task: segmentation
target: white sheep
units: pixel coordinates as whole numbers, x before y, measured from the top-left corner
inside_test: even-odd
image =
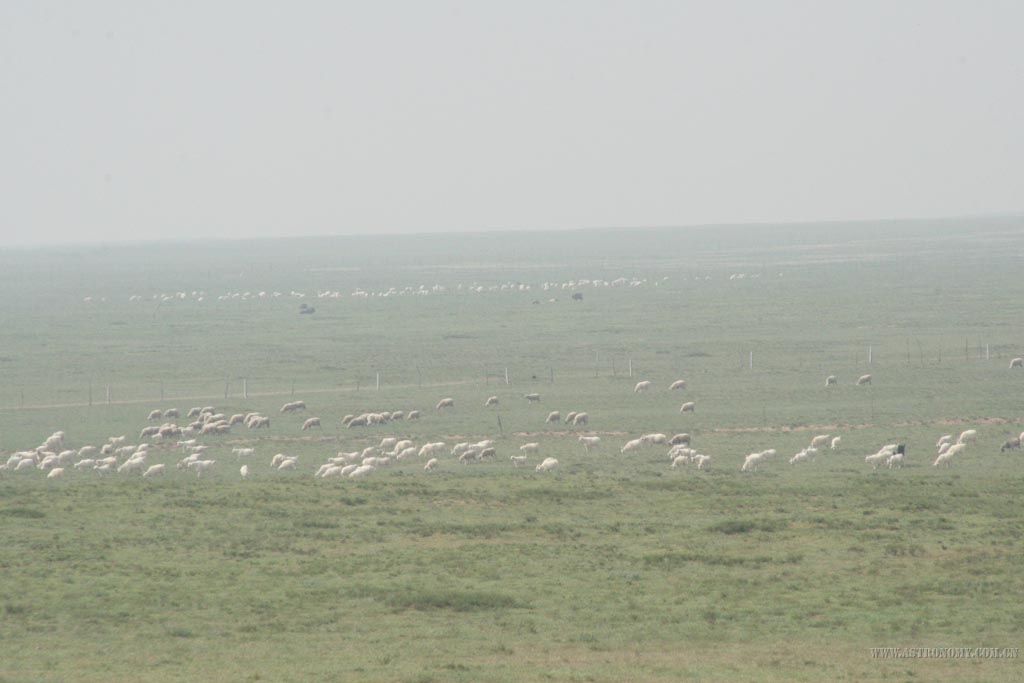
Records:
[[[889,469],[895,468],[902,468],[904,464],[904,453],[896,453],[889,456],[886,460],[886,464]]]
[[[825,384],[827,386],[832,386],[838,384],[836,375],[830,375],[826,377]]]
[[[248,465],[242,465],[239,471],[241,478],[244,480],[248,478],[250,471]]]
[[[212,460],[196,460],[188,463],[188,469],[196,472],[197,478],[201,477],[203,473],[209,471],[217,461],[210,459]]]
[[[953,441],[953,434],[948,434],[940,437],[940,438],[936,443],[936,448],[940,448],[946,444],[951,444]]]
[[[438,458],[430,458],[424,466],[424,470],[428,472],[434,470],[438,466],[439,462]]]
[[[634,393],[642,393],[648,391],[652,386],[652,381],[645,380],[637,383],[634,388]]]
[[[656,445],[665,444],[668,442],[668,438],[665,434],[657,433],[647,434],[640,437],[641,441],[646,445]]]
[[[296,470],[298,461],[296,457],[290,457],[280,462],[276,469],[279,471],[292,471]]]
[[[522,453],[535,453],[539,452],[540,448],[540,444],[536,442],[532,442],[521,445],[519,449]]]
[[[146,478],[158,476],[161,476],[165,474],[165,466],[162,462],[157,464],[153,464],[144,471],[142,476]]]
[[[147,419],[150,420],[157,420],[162,418],[162,411],[159,409],[155,409],[150,412]]]
[[[695,412],[695,402],[687,402],[682,404],[679,411],[680,413]]]
[[[584,412],[578,412],[573,416],[572,423],[575,426],[587,425],[589,422],[589,417],[588,413]]]
[[[304,431],[312,429],[314,427],[321,427],[321,421],[319,417],[311,417],[305,420],[301,428]]]
[[[364,477],[375,471],[377,469],[372,465],[360,465],[346,475],[350,478],[359,478]]]
[[[624,453],[639,449],[643,445],[643,441],[640,439],[634,439],[629,441],[621,448],[620,453]]]
[[[841,441],[841,437],[836,435],[831,441],[830,445],[830,449],[834,451],[837,450],[839,445]]]
[[[758,466],[768,457],[766,450],[761,452],[757,452],[747,455],[741,467],[741,471],[756,471]]]
[[[497,396],[491,396],[486,399],[485,403],[485,407],[488,406],[495,406],[499,404],[499,400]]]
[[[547,472],[552,470],[558,466],[558,460],[551,457],[547,457],[543,462],[536,466],[535,471],[538,472]]]
[[[293,412],[306,409],[306,404],[302,400],[285,403],[281,408],[279,412],[284,413]]]
[[[1009,366],[1010,369],[1017,368],[1024,368],[1024,358],[1017,357],[1012,359]]]
[[[872,378],[871,374],[866,374],[859,377],[856,381],[856,385],[859,386],[871,384]]]
[[[413,410],[408,412],[405,419],[408,420],[420,419],[421,415],[421,411],[417,410]]]
[[[690,461],[690,457],[687,455],[677,455],[672,461],[671,465],[671,469],[675,469],[680,466],[687,465]]]
[[[698,454],[691,457],[691,462],[695,462],[698,470],[705,471],[710,469],[711,460],[711,456],[702,454]]]
[[[514,455],[510,457],[511,461],[514,467],[518,468],[518,467],[527,465],[528,459],[528,455],[520,455],[518,456]]]
[[[810,443],[810,448],[818,448],[823,446],[827,443],[829,443],[830,435],[819,435],[814,437],[813,437]]]
[[[454,398],[442,398],[437,404],[435,408],[437,410],[454,407]]]
[[[549,424],[556,423],[560,422],[561,416],[559,411],[553,411],[548,414],[545,423]]]
[[[883,450],[877,453],[869,455],[865,457],[865,463],[871,465],[873,469],[877,469],[877,467],[886,462],[894,453]]]
[[[945,453],[939,454],[933,463],[933,466],[938,467],[941,465],[943,465],[947,467],[951,467],[953,454],[948,449]]]
[[[977,430],[973,429],[969,429],[962,432],[959,436],[957,440],[957,444],[966,444],[971,442],[975,440],[977,436]]]
[[[669,441],[669,445],[678,445],[680,444],[689,445],[691,441],[691,435],[688,433],[681,433],[673,436]]]
[[[812,457],[810,453],[808,453],[808,449],[803,449],[797,453],[789,459],[789,464],[794,465],[798,463],[810,460]]]
[[[593,449],[599,448],[601,440],[599,436],[579,436],[578,440],[584,447],[588,454]]]
[[[685,390],[687,386],[686,380],[680,379],[675,381],[670,385],[669,390]]]

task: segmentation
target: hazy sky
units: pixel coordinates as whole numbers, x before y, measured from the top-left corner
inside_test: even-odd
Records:
[[[559,0],[500,2],[272,2],[4,0],[0,5],[0,245],[137,239],[632,226],[960,215],[1024,210],[1024,1],[771,1],[728,2]]]

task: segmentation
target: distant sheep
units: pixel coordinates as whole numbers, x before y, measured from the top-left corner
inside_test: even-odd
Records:
[[[690,463],[690,457],[687,455],[677,455],[672,461],[671,465],[671,469],[675,469],[680,466],[683,466]]]
[[[657,433],[642,435],[640,439],[645,445],[651,445],[668,444],[668,438],[665,434]]]
[[[61,467],[58,467],[51,470],[47,475],[47,479],[51,479],[56,478],[63,476],[65,469]]]
[[[859,377],[856,381],[856,385],[859,386],[871,384],[872,380],[872,376],[870,374],[866,374]]]
[[[940,466],[951,467],[953,455],[949,450],[937,456],[932,466],[938,467]]]
[[[539,452],[540,448],[539,443],[535,442],[530,442],[520,446],[520,451],[524,453],[535,453]]]
[[[949,434],[941,436],[936,444],[936,448],[941,448],[945,444],[951,444],[953,441],[953,435]]]
[[[640,439],[634,439],[629,441],[621,448],[620,453],[624,453],[636,450],[640,448],[643,444],[643,441]]]
[[[902,468],[904,464],[904,453],[896,453],[889,456],[886,460],[886,464],[889,469],[898,468]]]
[[[977,436],[977,431],[974,429],[969,429],[962,432],[959,436],[957,440],[957,444],[966,444],[971,442],[975,440]]]
[[[1024,368],[1024,358],[1017,357],[1012,359],[1009,366],[1010,369],[1017,368]]]
[[[518,468],[518,467],[527,465],[528,457],[527,455],[514,455],[509,457],[514,467]]]
[[[302,400],[285,403],[281,408],[279,412],[286,413],[293,412],[306,409],[306,404]]]
[[[421,416],[421,412],[418,410],[412,410],[407,413],[405,417],[406,420],[410,420],[419,419]]]
[[[498,405],[499,401],[498,396],[489,396],[485,402],[485,406],[494,406]]]
[[[585,412],[576,413],[571,423],[575,426],[587,425],[589,422],[589,415]]]
[[[454,399],[450,398],[442,398],[437,404],[435,408],[437,410],[441,410],[446,408],[450,408],[454,407]]]
[[[559,411],[553,411],[548,414],[545,423],[549,424],[556,423],[560,422],[561,416]]]
[[[669,445],[689,445],[691,441],[691,435],[687,433],[681,433],[673,436],[669,441]]]
[[[548,457],[543,462],[536,466],[535,471],[538,472],[547,472],[552,470],[558,466],[558,460],[554,458]]]
[[[248,478],[249,474],[249,470],[248,465],[242,465],[239,470],[241,478],[244,480]]]
[[[691,462],[695,463],[698,470],[705,471],[709,470],[711,465],[711,456],[702,454],[698,454],[691,457]]]
[[[147,419],[150,420],[157,420],[162,418],[162,410],[156,409],[150,412]]]
[[[812,459],[812,455],[807,451],[810,449],[803,449],[790,458],[789,464],[794,465],[798,463],[807,461]]]
[[[685,390],[687,386],[686,380],[679,379],[675,381],[670,385],[669,390]]]
[[[695,412],[695,402],[687,402],[682,404],[679,411],[681,413],[685,413],[689,412],[691,413]]]
[[[834,451],[837,450],[839,445],[841,441],[841,437],[837,436],[831,440],[830,449]]]
[[[865,463],[871,465],[873,470],[886,462],[890,456],[895,454],[881,450],[880,452],[866,456],[865,459]]]
[[[599,448],[601,440],[599,436],[579,436],[578,439],[588,453],[593,449]]]
[[[1015,437],[1004,442],[1000,449],[1000,453],[1010,450],[1021,450],[1021,441],[1020,437]]]
[[[765,451],[752,453],[747,456],[746,457],[741,467],[741,471],[756,471],[759,465],[763,463],[767,458],[774,454],[774,450],[770,449]]]
[[[319,417],[312,417],[305,420],[303,424],[301,429],[304,431],[309,430],[315,427],[321,428],[321,421]]]
[[[152,465],[146,469],[143,473],[142,477],[148,478],[157,476],[161,476],[165,474],[165,465],[162,463]]]
[[[826,377],[825,384],[827,386],[833,386],[838,384],[837,377],[834,375],[830,375]]]
[[[651,381],[644,380],[637,383],[634,388],[634,393],[642,393],[647,391],[653,386]]]
[[[247,448],[237,447],[232,449],[232,453],[238,455],[236,456],[240,459],[244,457],[252,457],[255,453],[255,448]]]
[[[810,444],[810,448],[818,448],[823,446],[829,442],[830,436],[828,435],[818,435],[813,437]]]
[[[430,458],[424,466],[424,470],[428,472],[434,470],[438,465],[440,461],[436,458]]]
[[[536,393],[525,394],[525,398],[530,402],[540,402],[541,398],[540,394]]]

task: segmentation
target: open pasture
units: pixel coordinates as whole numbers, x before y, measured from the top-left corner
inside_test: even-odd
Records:
[[[46,470],[0,471],[0,681],[314,681],[928,680],[929,681],[1021,679],[1021,659],[872,658],[871,647],[1021,647],[1023,454],[999,446],[1021,433],[1024,371],[1009,362],[1024,354],[1019,254],[1024,253],[1024,222],[1014,219],[550,233],[305,239],[0,251],[0,453],[33,449],[57,429],[65,432],[65,447],[102,446],[112,435],[150,444],[146,465],[164,463],[166,475],[147,477],[66,466],[63,477],[48,479]],[[170,421],[184,427],[190,407],[211,406],[226,415],[259,412],[271,419],[265,430],[234,425],[229,433],[196,437],[216,464],[202,476],[176,466],[185,453],[174,438],[142,438],[142,428]],[[431,473],[412,455],[361,478],[314,478],[328,458],[377,446],[386,437],[447,444]],[[622,453],[623,444],[648,433],[691,433],[694,450],[712,456],[710,469],[671,466],[666,444]],[[978,430],[949,468],[932,466],[940,435]],[[421,419],[345,428],[341,418],[368,412],[421,410]],[[863,459],[887,443],[906,444],[906,467],[872,469]],[[837,449],[795,466],[786,462],[819,434],[842,437]],[[494,457],[465,465],[450,453],[456,443],[493,439]],[[550,412],[587,412],[586,425],[544,422]],[[740,472],[748,453],[776,450],[755,472]],[[530,441],[540,445],[520,468],[509,459]],[[297,457],[294,470],[271,468],[277,452]],[[181,418],[147,420],[152,409],[179,408]],[[587,453],[579,435],[600,436],[600,447]],[[551,472],[533,469],[547,456],[559,460]],[[282,414],[283,403],[302,400],[306,409]]]

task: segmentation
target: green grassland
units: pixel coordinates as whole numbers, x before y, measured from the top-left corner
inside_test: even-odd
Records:
[[[271,429],[205,437],[217,466],[201,479],[173,468],[182,451],[155,443],[148,461],[168,463],[168,476],[154,479],[71,470],[49,481],[43,472],[0,472],[0,682],[217,680],[222,681],[1017,681],[1024,675],[1020,658],[880,659],[870,647],[1021,647],[1024,630],[1023,454],[999,446],[1022,431],[1024,371],[1007,369],[1011,358],[1024,355],[1024,219],[990,218],[941,221],[271,240],[88,246],[0,251],[0,453],[33,448],[59,428],[75,448],[124,434],[135,444],[151,409],[211,405],[228,414],[258,410],[271,417]],[[430,441],[496,440],[496,459],[466,466],[446,455],[432,474],[412,458],[358,480],[318,480],[312,475],[329,456],[377,444],[385,435]],[[623,442],[649,432],[685,433],[713,460],[710,472],[671,468],[664,447],[619,454]],[[978,440],[947,469],[931,467],[938,436],[977,428]],[[346,413],[423,410],[423,419],[349,430],[340,421]],[[863,457],[896,440],[907,444],[907,468],[871,470]],[[786,461],[816,434],[840,435],[841,447],[798,466]],[[587,427],[544,424],[551,410],[588,412]],[[739,471],[745,454],[770,447],[779,453],[756,473]],[[508,457],[529,440],[542,445],[528,468],[512,468]],[[234,446],[254,446],[250,479],[241,481]],[[274,472],[269,460],[278,451],[299,456],[297,472]],[[588,456],[576,441],[580,433],[601,435],[603,447]],[[544,455],[558,458],[559,468],[543,475],[532,468]],[[305,413],[280,414],[282,402],[304,399]],[[312,415],[322,417],[322,430],[299,429]],[[442,396],[456,400],[450,411],[433,410]],[[641,378],[655,383],[648,393],[632,393]],[[680,403],[693,400],[697,412],[681,415]],[[681,377],[687,390],[667,391]]]

